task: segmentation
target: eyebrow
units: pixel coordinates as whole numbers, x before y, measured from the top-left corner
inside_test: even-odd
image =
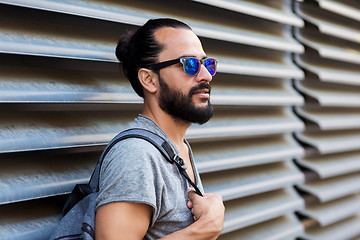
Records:
[[[187,57],[196,58],[198,57],[191,55],[190,55],[183,55],[177,58]],[[199,59],[204,59],[208,57],[205,55],[204,57],[203,57]]]

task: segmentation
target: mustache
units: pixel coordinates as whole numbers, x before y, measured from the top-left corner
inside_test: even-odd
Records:
[[[191,88],[189,92],[189,95],[192,96],[194,92],[199,91],[197,90],[208,89],[209,91],[209,95],[211,92],[211,87],[209,83],[201,83]]]

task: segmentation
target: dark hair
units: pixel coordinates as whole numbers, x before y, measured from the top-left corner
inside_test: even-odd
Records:
[[[157,42],[154,35],[156,30],[166,27],[191,29],[188,25],[178,20],[166,18],[161,18],[159,19],[153,19],[149,20],[142,26],[135,31],[135,33],[124,36],[120,39],[116,48],[116,56],[120,62],[124,74],[129,80],[134,90],[140,97],[144,97],[143,88],[138,79],[138,69],[157,63],[158,55],[163,48],[163,45]]]

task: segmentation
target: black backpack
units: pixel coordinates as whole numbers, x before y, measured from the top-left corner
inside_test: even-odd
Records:
[[[140,138],[146,140],[151,143],[161,152],[168,162],[177,166],[180,172],[189,182],[199,195],[203,196],[197,187],[190,179],[185,170],[183,161],[173,150],[169,143],[165,139],[154,133],[144,129],[133,128],[124,131],[120,133],[114,138],[110,142],[103,152],[90,179],[89,183],[85,184],[79,184],[75,186],[72,192],[69,196],[63,208],[63,217],[50,238],[50,240],[95,240],[95,217],[96,211],[95,206],[97,197],[99,193],[99,178],[101,165],[105,156],[116,143],[127,138]]]

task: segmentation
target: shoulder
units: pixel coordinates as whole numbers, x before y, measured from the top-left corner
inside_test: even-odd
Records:
[[[146,140],[139,138],[137,138],[133,137],[135,138],[130,138],[122,140],[116,143],[110,150],[106,157],[108,157],[112,155],[122,154],[122,153],[134,155],[135,154],[141,154],[160,153],[158,149],[153,144]]]
[[[130,167],[134,169],[136,168],[153,166],[155,164],[163,162],[158,160],[163,157],[160,151],[151,143],[146,140],[138,138],[129,138],[124,140],[120,141],[113,146],[103,160],[102,169],[105,170],[110,166],[113,168],[118,168],[118,167],[122,169]]]

